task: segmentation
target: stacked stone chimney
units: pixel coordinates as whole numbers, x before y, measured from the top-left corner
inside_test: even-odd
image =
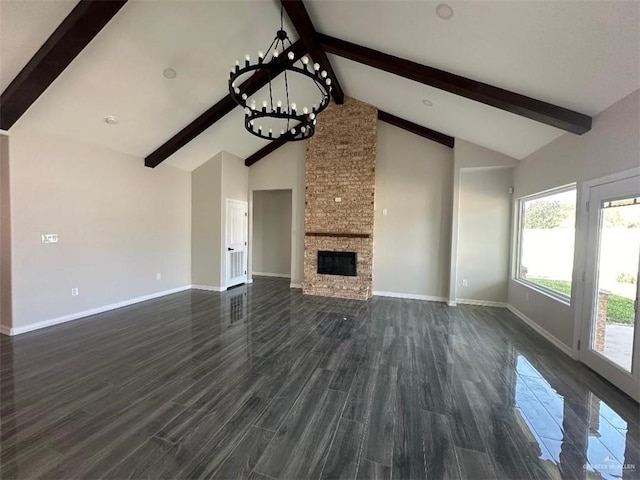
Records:
[[[318,118],[315,135],[307,141],[305,183],[305,243],[303,292],[307,294],[367,300],[372,294],[374,213],[375,172],[377,141],[377,108],[347,97],[343,105],[331,104]],[[317,259],[319,250],[343,252],[357,252],[357,276],[326,275],[317,273]]]

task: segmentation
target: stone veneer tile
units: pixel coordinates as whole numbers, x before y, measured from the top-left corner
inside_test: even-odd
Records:
[[[377,143],[377,108],[347,97],[343,105],[332,104],[319,116],[315,134],[307,143],[305,181],[305,232],[357,233],[370,235],[370,238],[305,237],[304,274],[303,292],[308,294],[367,300],[372,294],[375,171]],[[317,274],[317,250],[352,251],[357,253],[357,277],[350,277]],[[341,201],[334,201],[339,197]]]

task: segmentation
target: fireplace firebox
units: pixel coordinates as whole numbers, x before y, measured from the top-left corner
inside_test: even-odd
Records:
[[[318,266],[317,273],[320,274],[338,275],[345,276],[357,276],[357,253],[355,252],[318,251]]]

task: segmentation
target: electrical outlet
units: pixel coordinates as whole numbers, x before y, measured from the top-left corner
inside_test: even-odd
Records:
[[[77,288],[72,288],[71,291],[71,295],[74,296],[78,296],[79,294],[79,289]]]
[[[468,285],[468,281],[467,279],[463,279],[462,281],[462,285],[463,287],[467,287]]]
[[[159,280],[161,280],[161,273],[157,273],[156,275],[156,279]]]
[[[336,197],[334,198],[335,202],[340,202],[342,201],[341,197]]]
[[[387,216],[388,215],[388,211],[385,207],[383,210],[382,208],[382,214],[383,216]]]

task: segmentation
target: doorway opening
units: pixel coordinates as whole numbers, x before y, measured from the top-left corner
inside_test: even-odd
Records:
[[[252,237],[252,274],[256,276],[265,276],[291,278],[292,226],[292,190],[258,190],[253,192]]]

